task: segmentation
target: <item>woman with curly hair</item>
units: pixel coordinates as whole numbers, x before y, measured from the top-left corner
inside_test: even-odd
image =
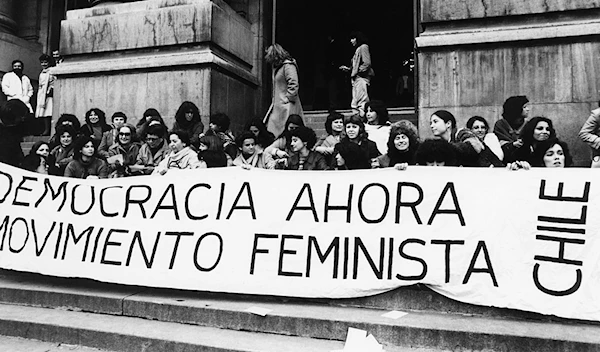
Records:
[[[555,138],[553,138],[538,143],[537,147],[532,155],[531,166],[536,167],[564,168],[572,166],[573,161],[569,149],[568,144]]]
[[[136,135],[142,139],[146,138],[146,131],[150,124],[162,124],[165,128],[165,136],[162,137],[167,138],[166,133],[166,126],[164,121],[160,113],[154,108],[148,108],[143,114],[141,119],[136,123]]]
[[[398,169],[405,169],[407,165],[416,165],[416,160],[415,155],[420,143],[416,126],[411,122],[407,120],[401,120],[391,125],[390,133],[387,145],[387,153],[378,157],[377,163],[372,166],[384,168],[389,167],[394,167]]]
[[[91,108],[85,115],[85,119],[86,123],[82,126],[81,125],[80,133],[85,136],[89,136],[100,142],[104,133],[110,131],[111,127],[106,123],[106,118],[105,113],[101,110],[97,108]]]
[[[177,130],[169,132],[169,146],[171,150],[170,154],[162,160],[154,170],[152,174],[157,174],[162,175],[166,174],[169,169],[189,169],[206,168],[207,166],[204,161],[199,160],[198,155],[190,146],[190,137],[186,131]]]
[[[274,44],[266,49],[265,61],[273,66],[273,100],[266,119],[267,130],[277,136],[281,135],[285,130],[284,126],[289,116],[294,115],[304,116],[299,94],[298,67],[296,60],[279,44]]]
[[[172,128],[173,131],[179,130],[186,131],[190,139],[190,145],[197,149],[200,134],[204,133],[204,126],[201,119],[198,107],[193,103],[189,101],[185,101],[179,107],[175,115],[175,121]]]
[[[291,131],[301,127],[305,126],[304,122],[301,116],[297,115],[290,115],[287,119],[285,125],[285,129],[271,145],[265,149],[265,153],[270,153],[273,158],[276,162],[282,162],[286,159],[292,154],[291,143]]]
[[[302,126],[291,132],[291,144],[293,153],[287,160],[285,169],[290,170],[326,170],[329,168],[325,159],[321,154],[312,150],[316,142],[316,134],[311,128]]]
[[[526,161],[531,164],[533,155],[539,143],[547,140],[556,138],[556,132],[550,119],[542,116],[537,116],[526,122],[521,131],[520,138],[523,144],[520,148],[516,149],[513,154],[513,158],[508,161]]]
[[[67,166],[63,175],[67,177],[86,179],[108,178],[109,169],[105,161],[99,158],[96,152],[97,141],[90,136],[83,136],[74,141],[74,156],[72,161]]]
[[[58,136],[59,144],[50,152],[50,156],[54,159],[54,165],[49,165],[51,173],[54,175],[63,176],[66,166],[73,160],[74,150],[74,142],[77,137],[75,130],[69,125],[62,125],[58,127],[56,135]]]

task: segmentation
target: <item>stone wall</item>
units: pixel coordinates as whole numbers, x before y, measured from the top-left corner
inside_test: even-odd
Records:
[[[417,42],[419,49],[419,112],[420,129],[425,137],[430,136],[429,117],[435,110],[446,109],[455,114],[460,128],[472,115],[482,115],[492,124],[501,117],[502,104],[507,97],[514,95],[527,95],[532,105],[531,116],[544,115],[555,121],[558,137],[568,142],[578,165],[588,164],[590,157],[589,148],[577,139],[577,133],[592,108],[597,107],[600,91],[598,55],[600,51],[600,21],[596,19],[600,13],[600,0],[565,0],[541,1],[496,0],[492,1],[422,0],[421,17],[424,30]]]

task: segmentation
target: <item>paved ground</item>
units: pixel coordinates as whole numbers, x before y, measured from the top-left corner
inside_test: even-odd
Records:
[[[109,352],[109,351],[73,345],[69,345],[57,343],[52,343],[13,337],[0,336],[0,352]]]

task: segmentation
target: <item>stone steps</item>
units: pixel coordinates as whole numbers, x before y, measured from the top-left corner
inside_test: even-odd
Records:
[[[385,351],[600,351],[600,326],[569,321],[552,322],[527,320],[516,317],[491,317],[462,314],[451,314],[440,311],[408,311],[406,316],[394,320],[380,316],[387,310],[372,308],[341,306],[339,300],[314,302],[272,297],[247,296],[168,290],[161,290],[100,283],[89,280],[52,278],[36,275],[3,271],[0,280],[0,334],[54,342],[61,342],[118,351],[330,351],[342,348],[348,327],[366,330],[385,346]],[[264,317],[245,311],[251,307],[260,307],[272,310]]]
[[[316,133],[318,137],[326,133],[324,126],[324,124],[328,115],[328,111],[323,110],[321,111],[304,111],[304,121],[307,126],[312,128]],[[394,108],[388,110],[390,121],[394,122],[402,119],[406,119],[414,123],[418,128],[418,117],[414,109],[415,108]],[[347,116],[352,114],[352,110],[340,110],[339,112]]]
[[[27,155],[34,144],[39,141],[48,141],[50,137],[51,136],[25,136],[22,142],[21,143],[21,147],[23,151],[24,155]]]

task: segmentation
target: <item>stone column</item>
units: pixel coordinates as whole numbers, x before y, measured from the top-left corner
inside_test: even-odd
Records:
[[[11,34],[15,34],[17,29],[17,24],[14,19],[15,13],[15,5],[13,0],[0,0],[0,32],[3,32]]]

